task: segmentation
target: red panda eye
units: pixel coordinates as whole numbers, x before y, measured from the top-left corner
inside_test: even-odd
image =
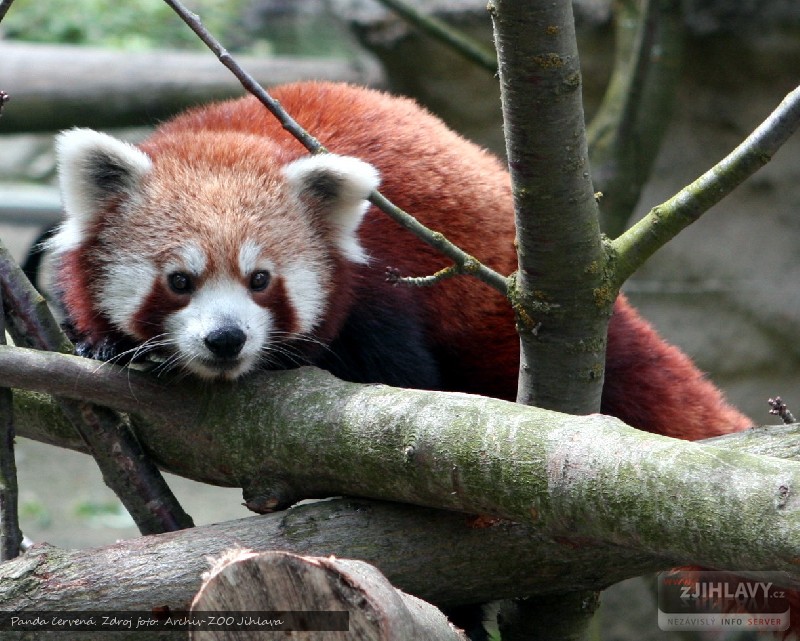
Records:
[[[268,271],[256,271],[251,274],[250,279],[250,289],[253,291],[262,291],[266,289],[270,282],[270,275]]]
[[[180,294],[187,294],[193,292],[193,286],[191,278],[188,274],[181,272],[176,272],[168,275],[168,283],[173,292]]]

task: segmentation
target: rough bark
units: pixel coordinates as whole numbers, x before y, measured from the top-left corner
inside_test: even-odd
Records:
[[[782,569],[795,576],[798,571],[793,559],[800,555],[800,508],[793,489],[800,486],[800,463],[737,452],[732,448],[702,446],[637,431],[608,416],[577,417],[482,397],[349,384],[313,368],[257,375],[235,385],[205,386],[187,381],[166,386],[162,405],[144,408],[153,421],[137,420],[136,432],[145,449],[160,466],[196,480],[243,487],[250,507],[261,512],[305,498],[348,494],[502,517],[534,525],[549,536],[598,540],[689,563],[740,570],[744,558],[750,570]],[[80,445],[63,425],[54,432],[55,415],[41,400],[19,392],[17,397],[18,434]],[[86,395],[103,386],[98,380],[110,373],[124,380],[125,370],[89,363],[82,377],[73,380],[73,394]],[[20,348],[0,347],[0,377],[16,387],[14,372],[4,370],[5,355]],[[202,401],[181,408],[175,398],[193,397]],[[137,378],[130,377],[128,400],[135,398]],[[741,549],[746,541],[759,541],[759,546]],[[78,357],[46,355],[78,363]]]

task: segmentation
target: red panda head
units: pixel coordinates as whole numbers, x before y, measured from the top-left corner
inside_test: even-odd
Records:
[[[293,346],[320,341],[348,294],[340,289],[351,264],[367,261],[356,232],[367,207],[366,199],[378,183],[378,173],[371,165],[350,157],[327,154],[287,160],[286,152],[267,139],[234,132],[189,132],[157,136],[138,148],[87,128],[63,132],[56,141],[59,174],[66,219],[50,244],[60,265],[58,279],[66,311],[78,332],[98,342],[110,333],[132,340],[142,348],[163,354],[165,367],[180,367],[202,377],[232,379],[288,353]]]

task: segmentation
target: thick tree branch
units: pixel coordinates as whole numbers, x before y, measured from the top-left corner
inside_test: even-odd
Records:
[[[243,487],[249,506],[262,512],[304,498],[343,494],[364,496],[479,514],[489,514],[531,524],[552,536],[589,538],[688,563],[739,570],[745,554],[752,570],[779,569],[798,574],[792,561],[800,552],[800,508],[792,489],[800,486],[800,463],[679,441],[637,431],[608,416],[577,417],[481,397],[349,384],[313,368],[256,375],[233,385],[207,385],[188,381],[165,388],[163,407],[177,410],[174,420],[136,421],[136,433],[148,453],[165,469],[202,481]],[[19,434],[37,437],[49,415],[28,396],[20,393],[17,408]],[[92,373],[76,383],[74,395],[84,395],[92,386]],[[194,395],[203,402],[183,409],[174,400]],[[743,551],[739,542],[756,540],[760,546]],[[0,349],[0,366],[8,354],[21,348]]]
[[[800,126],[800,86],[788,94],[772,114],[723,160],[667,201],[655,207],[641,220],[609,245],[615,257],[611,286],[618,288],[656,251],[697,219],[770,160],[775,153]]]
[[[0,566],[0,598],[5,610],[24,609],[75,610],[98,609],[147,610],[166,607],[185,611],[201,584],[201,574],[209,569],[208,558],[238,547],[256,550],[283,550],[297,554],[360,559],[376,566],[396,587],[442,607],[487,600],[571,589],[598,590],[627,577],[670,567],[674,560],[637,554],[630,550],[586,540],[576,541],[542,536],[537,528],[503,521],[487,527],[476,527],[462,514],[389,503],[352,499],[336,499],[294,507],[282,512],[124,541],[92,550],[61,550],[45,544],[35,545],[25,556]]]
[[[494,0],[488,4],[494,25],[496,47],[498,52],[505,133],[516,215],[519,271],[510,293],[517,315],[522,347],[518,402],[582,414],[599,410],[602,390],[606,326],[615,295],[601,289],[604,262],[597,217],[597,208],[590,178],[581,95],[581,78],[571,2],[532,3],[519,0]]]

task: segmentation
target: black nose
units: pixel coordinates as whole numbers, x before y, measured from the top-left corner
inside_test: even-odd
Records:
[[[222,358],[232,358],[238,355],[246,341],[246,334],[239,327],[232,325],[228,325],[212,331],[205,337],[204,341],[209,350],[216,356]]]

